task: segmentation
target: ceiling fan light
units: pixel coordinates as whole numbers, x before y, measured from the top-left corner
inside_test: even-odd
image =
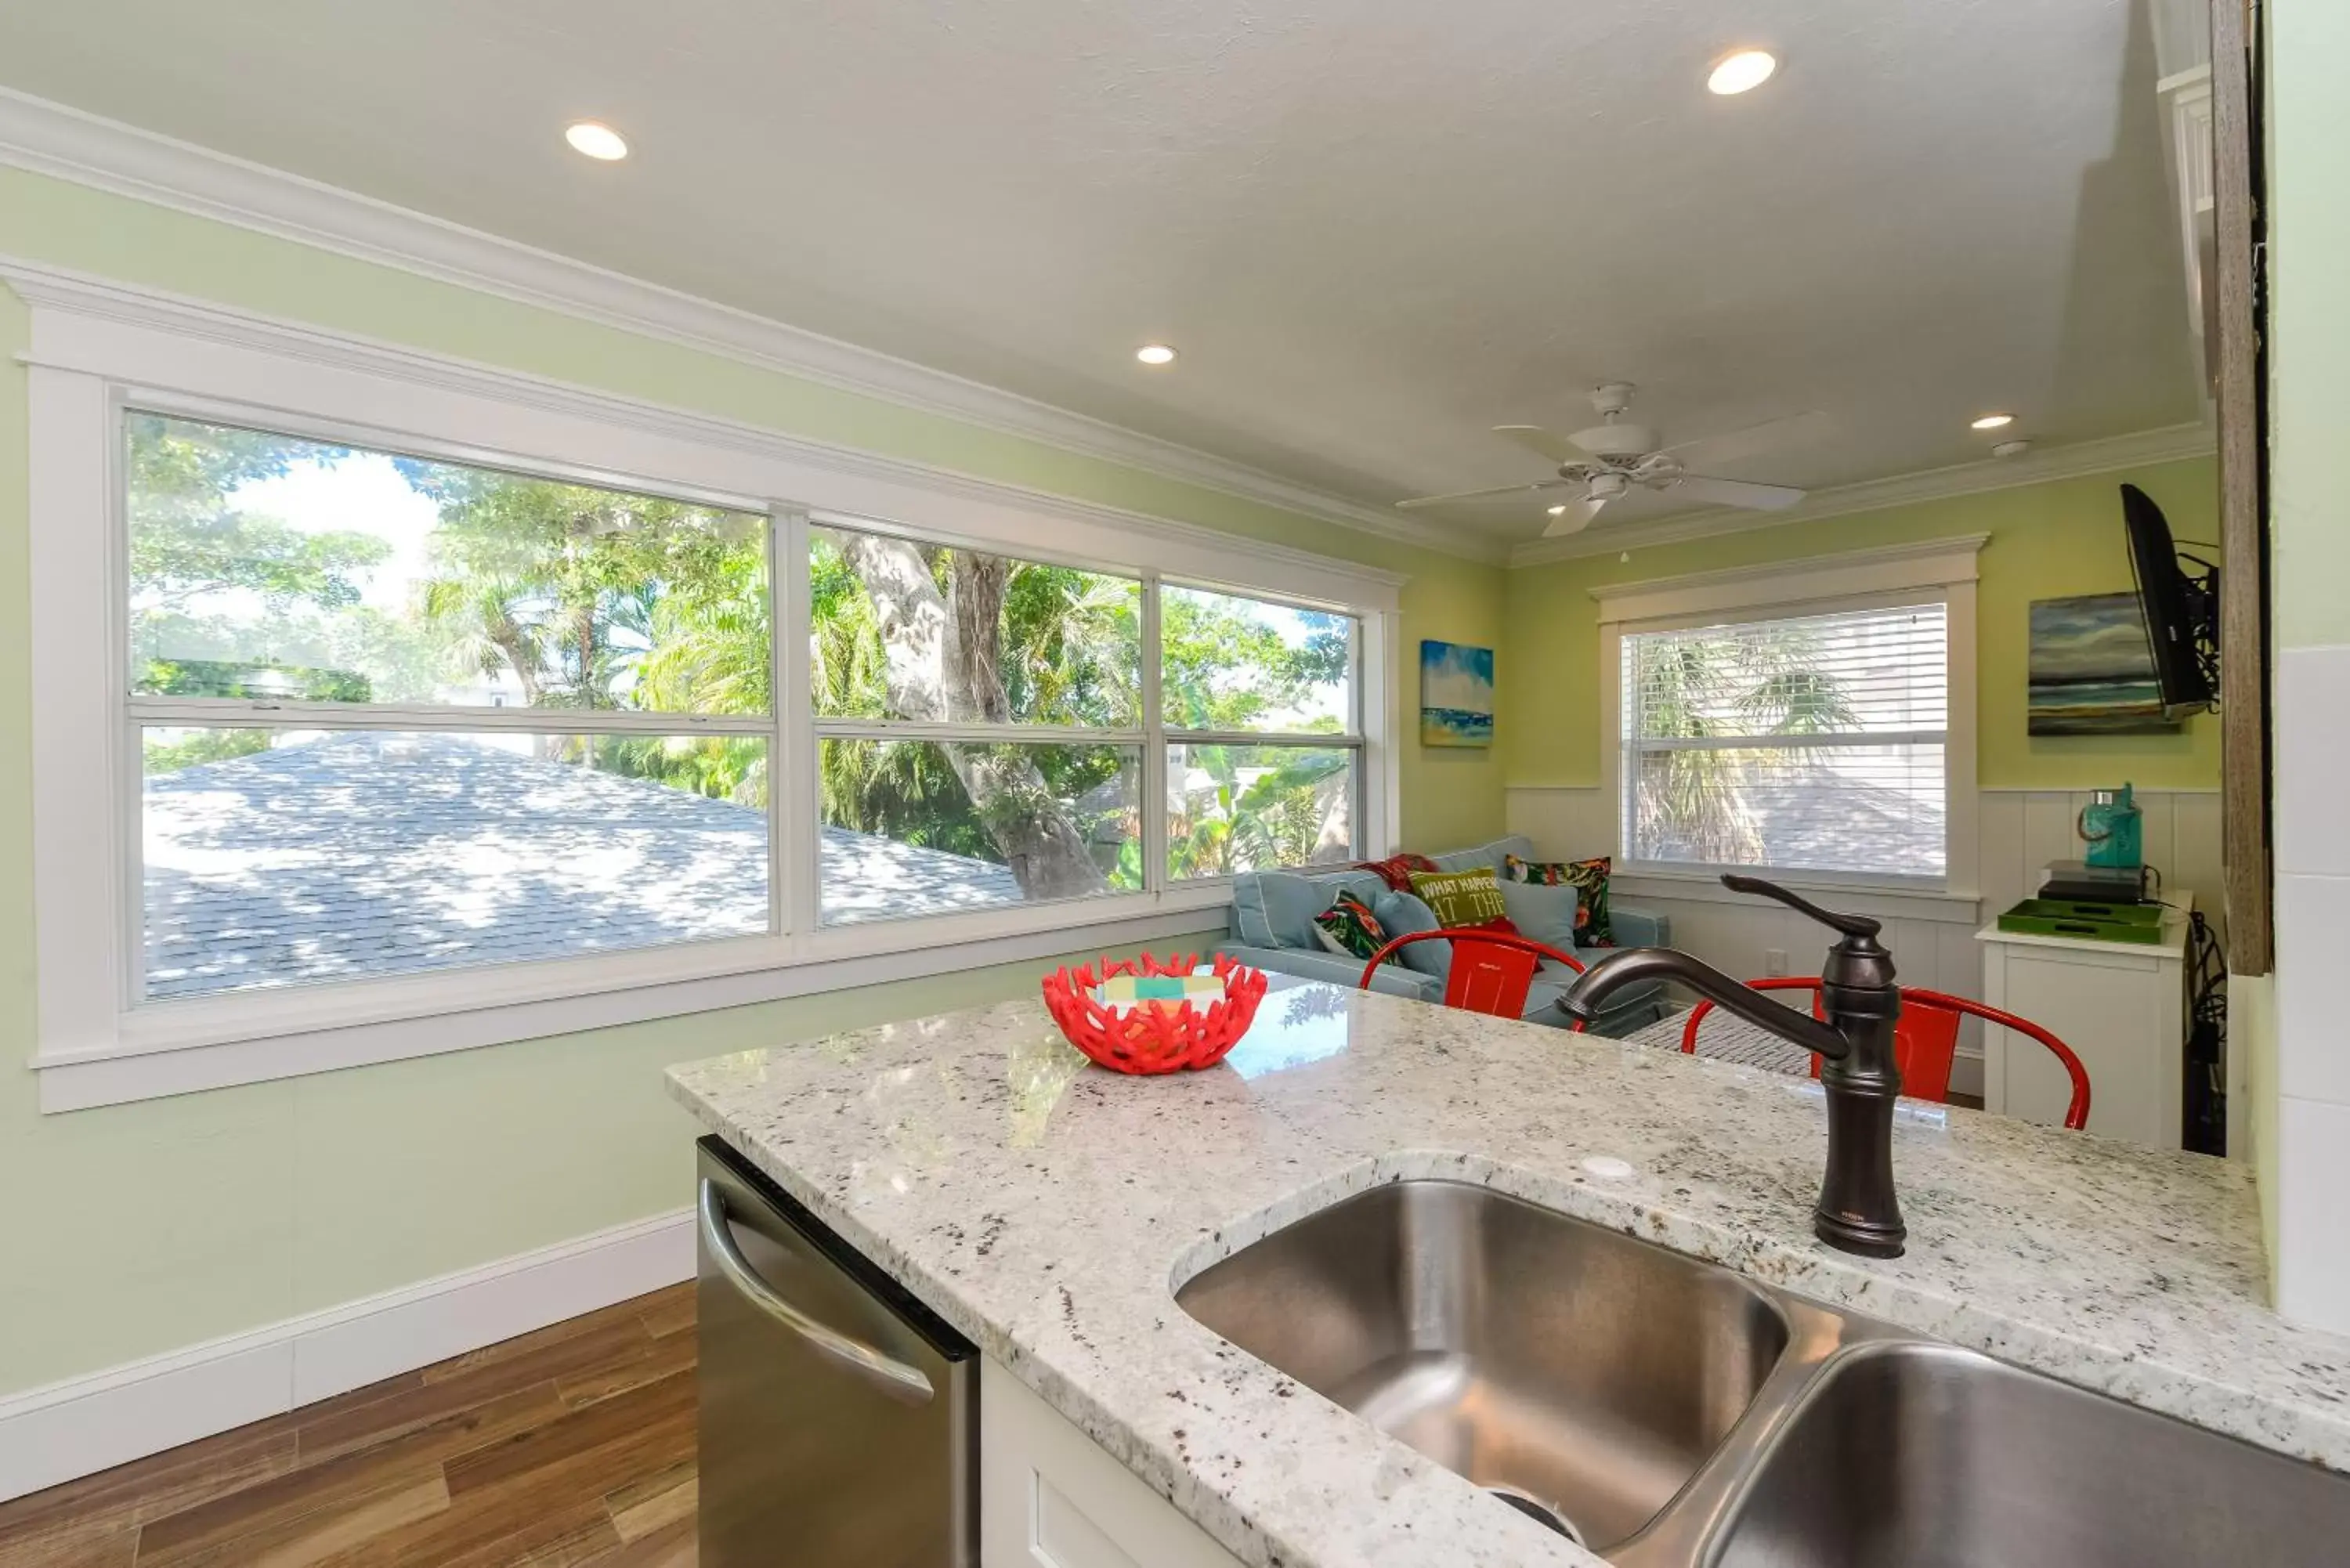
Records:
[[[1552,505],[1547,508],[1547,514],[1554,517],[1563,516],[1568,509],[1565,504]]]
[[[1991,412],[1974,419],[1970,423],[1970,428],[1977,431],[1988,431],[2002,428],[2012,423],[2015,416],[2006,412]]]
[[[1716,95],[1731,96],[1749,91],[1768,80],[1775,72],[1778,61],[1768,50],[1747,48],[1735,51],[1717,60],[1711,69],[1707,81],[1708,88]]]

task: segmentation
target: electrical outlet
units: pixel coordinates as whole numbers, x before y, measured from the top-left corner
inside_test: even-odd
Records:
[[[1788,972],[1788,953],[1786,950],[1771,949],[1765,950],[1765,975],[1773,977],[1785,976]]]

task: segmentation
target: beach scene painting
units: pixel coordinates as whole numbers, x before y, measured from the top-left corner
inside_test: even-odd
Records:
[[[1493,649],[1425,639],[1420,645],[1421,737],[1423,745],[1432,747],[1490,747],[1493,732]]]
[[[2033,736],[2176,732],[2181,723],[2165,717],[2140,602],[2135,594],[2122,593],[2033,601],[2030,606],[2028,732]]]

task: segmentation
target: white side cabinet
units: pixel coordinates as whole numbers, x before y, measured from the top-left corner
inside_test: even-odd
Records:
[[[2002,932],[1994,923],[1977,931],[1983,956],[1983,1001],[2040,1025],[2065,1042],[2082,1061],[2092,1085],[2089,1132],[2168,1149],[2181,1147],[2186,1012],[2185,964],[2192,893],[2169,892],[2161,942],[2145,945]],[[2070,1095],[2069,1080],[2053,1054],[2028,1037],[1986,1023],[1983,1035],[1985,1109],[2052,1125],[2061,1125]]]
[[[982,1568],[1242,1568],[1239,1561],[1007,1371],[990,1359],[982,1369],[980,1470]]]

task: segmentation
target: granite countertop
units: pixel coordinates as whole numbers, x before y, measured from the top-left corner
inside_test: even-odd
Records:
[[[2262,1445],[2350,1471],[2350,1339],[2292,1328],[2267,1309],[2256,1196],[2248,1168],[1952,1108],[1901,1118],[1894,1154],[1910,1243],[1901,1260],[1866,1261],[1823,1248],[1808,1229],[1825,1151],[1825,1107],[1816,1084],[1745,1066],[1452,1011],[1402,998],[1277,981],[1253,1031],[1219,1069],[1141,1080],[1087,1066],[1034,1001],[1014,1002],[733,1054],[671,1070],[671,1092],[705,1123],[1242,1559],[1261,1568],[1456,1568],[1460,1563],[1590,1564],[1598,1561],[1198,1325],[1174,1304],[1175,1286],[1280,1225],[1378,1182],[1416,1176],[1474,1181]],[[1630,1162],[1630,1177],[1600,1180],[1581,1168],[1599,1155]]]

